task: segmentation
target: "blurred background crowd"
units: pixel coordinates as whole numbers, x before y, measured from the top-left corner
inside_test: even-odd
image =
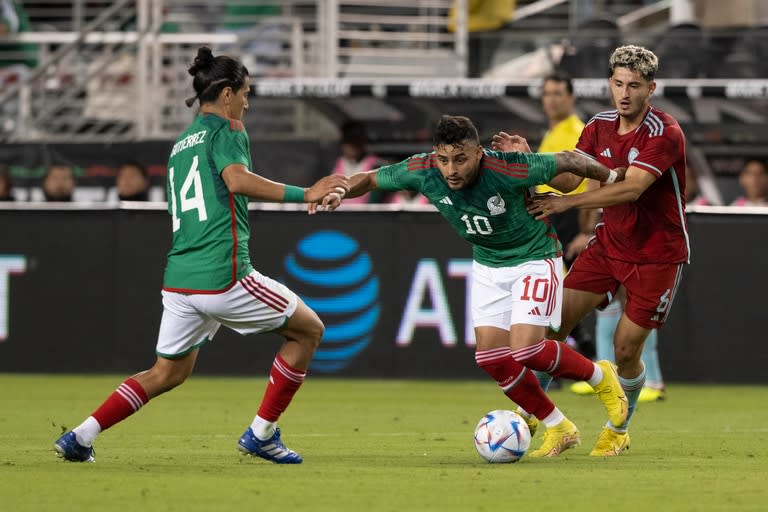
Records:
[[[116,204],[117,200],[165,200],[165,166],[169,144],[194,113],[182,103],[190,93],[186,67],[196,47],[204,43],[242,59],[251,73],[255,90],[246,124],[252,140],[256,170],[268,177],[307,184],[323,174],[356,172],[430,149],[430,128],[441,113],[464,114],[475,120],[486,144],[498,129],[521,134],[537,149],[551,123],[542,103],[541,80],[555,71],[568,73],[575,81],[572,114],[583,121],[609,106],[603,86],[609,53],[619,44],[639,44],[654,50],[662,62],[657,77],[663,85],[653,103],[678,118],[689,140],[689,203],[696,205],[764,206],[768,195],[768,87],[760,81],[768,78],[768,3],[757,0],[402,0],[382,2],[343,0],[128,0],[106,1],[80,0],[0,0],[0,198],[17,202],[66,201]],[[435,80],[518,84],[514,92],[492,95],[465,93],[442,95],[376,94],[377,85]],[[413,196],[368,196],[360,202],[412,204]],[[321,80],[333,93],[304,93],[298,84]],[[370,93],[355,94],[343,84],[370,84]],[[293,91],[285,94],[264,93],[261,82]]]

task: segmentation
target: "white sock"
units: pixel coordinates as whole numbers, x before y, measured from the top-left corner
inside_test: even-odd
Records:
[[[600,383],[603,378],[603,373],[602,368],[598,365],[594,363],[594,371],[592,376],[587,382],[593,387]]]
[[[553,427],[557,425],[565,419],[565,418],[561,411],[556,407],[555,407],[551,413],[541,420],[545,425],[547,427]]]
[[[263,441],[269,439],[274,435],[275,429],[275,422],[271,422],[264,419],[257,415],[254,419],[251,425],[251,428],[254,434],[258,439]]]
[[[92,446],[94,440],[101,431],[101,427],[96,419],[90,416],[80,425],[73,429],[78,443],[83,446],[88,447]]]

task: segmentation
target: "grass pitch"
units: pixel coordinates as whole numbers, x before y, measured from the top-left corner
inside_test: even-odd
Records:
[[[65,463],[53,455],[52,444],[63,428],[74,427],[120,384],[123,376],[0,375],[0,511],[227,511],[240,510],[341,511],[516,511],[734,511],[767,510],[768,495],[768,412],[763,405],[768,387],[671,385],[667,402],[642,404],[633,422],[631,450],[620,457],[602,460],[587,456],[606,417],[596,397],[578,397],[566,391],[552,391],[554,401],[581,429],[584,444],[553,460],[527,459],[511,465],[488,465],[474,452],[472,428],[484,413],[495,408],[514,408],[490,381],[399,381],[308,379],[280,423],[286,444],[304,455],[304,465],[283,466],[240,456],[234,444],[253,416],[263,391],[264,379],[192,377],[185,385],[149,403],[139,414],[105,432],[96,442],[96,464]]]

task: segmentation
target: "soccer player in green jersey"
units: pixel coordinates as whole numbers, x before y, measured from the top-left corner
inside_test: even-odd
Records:
[[[170,154],[167,188],[169,212],[172,218],[173,243],[168,255],[163,288],[163,313],[156,348],[157,359],[153,367],[128,378],[79,426],[61,436],[55,443],[56,452],[66,460],[86,462],[94,460],[92,443],[100,432],[130,416],[151,399],[181,384],[192,372],[200,347],[213,336],[222,324],[242,334],[276,331],[286,338],[274,360],[265,393],[256,416],[238,442],[239,451],[278,463],[302,463],[301,456],[283,444],[276,422],[302,383],[311,360],[324,332],[324,326],[316,314],[285,286],[254,270],[249,259],[248,199],[252,198],[266,201],[314,203],[311,214],[319,207],[332,210],[339,204],[338,197],[347,190],[346,178],[337,175],[325,177],[307,189],[270,181],[253,173],[248,138],[241,120],[248,105],[249,80],[247,68],[228,56],[213,56],[209,48],[201,47],[190,70],[196,95],[186,101],[189,107],[199,100],[201,109],[192,123],[179,137]]]
[[[414,155],[402,162],[351,176],[346,197],[355,197],[378,188],[387,191],[409,190],[421,193],[435,206],[461,237],[473,244],[473,260],[471,293],[472,315],[476,338],[476,363],[495,380],[507,396],[519,405],[533,431],[541,420],[547,427],[541,447],[531,453],[531,457],[550,457],[580,443],[579,429],[548,399],[531,370],[544,371],[554,376],[587,381],[595,387],[608,412],[610,421],[619,426],[627,416],[627,402],[613,366],[606,361],[594,363],[562,343],[546,338],[547,326],[559,327],[562,298],[562,250],[555,231],[549,223],[536,220],[526,211],[530,187],[545,183],[567,191],[577,186],[583,176],[610,183],[623,175],[623,170],[611,170],[593,160],[571,152],[545,154],[505,153],[485,149],[480,145],[477,130],[467,117],[443,116],[434,133],[434,150],[430,153]]]

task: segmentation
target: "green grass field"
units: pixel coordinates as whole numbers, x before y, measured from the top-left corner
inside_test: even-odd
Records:
[[[96,441],[96,464],[65,463],[53,455],[52,444],[63,428],[76,426],[123,378],[115,376],[0,375],[0,511],[231,511],[235,510],[366,511],[456,510],[461,511],[726,511],[768,510],[768,412],[763,404],[768,387],[671,385],[666,402],[642,405],[633,423],[631,450],[621,457],[603,460],[587,456],[604,420],[604,412],[596,397],[577,397],[564,390],[551,392],[556,403],[581,428],[584,444],[553,460],[527,459],[513,465],[490,465],[481,460],[473,448],[472,429],[487,410],[512,406],[490,381],[399,381],[308,379],[281,422],[286,443],[306,458],[301,466],[282,466],[240,456],[234,444],[253,416],[263,390],[264,379],[192,377],[185,385],[151,402],[135,416],[109,430]]]

